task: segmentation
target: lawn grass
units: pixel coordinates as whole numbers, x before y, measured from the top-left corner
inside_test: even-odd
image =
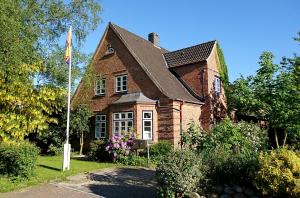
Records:
[[[6,177],[0,177],[0,192],[7,192],[34,185],[48,182],[54,180],[58,181],[65,180],[67,176],[74,175],[79,173],[93,171],[105,168],[115,167],[116,165],[112,163],[101,163],[97,162],[87,161],[76,159],[71,159],[71,166],[69,171],[61,172],[62,164],[62,156],[39,156],[37,161],[37,165],[35,173],[33,177],[26,181],[17,181],[13,182]]]

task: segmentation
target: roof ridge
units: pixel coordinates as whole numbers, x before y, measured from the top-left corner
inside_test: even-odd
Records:
[[[141,40],[145,41],[150,44],[154,47],[155,47],[151,41],[148,40],[144,38],[143,37],[136,34],[126,29],[115,24],[111,22],[109,22],[109,25],[114,26],[112,27],[116,26],[118,28],[122,29],[122,30],[127,32],[139,38],[139,39],[143,39]],[[160,48],[156,47],[157,48],[161,50],[168,51],[166,52],[162,52],[162,54],[170,52],[168,50],[161,46],[158,47]]]
[[[199,44],[187,47],[183,48],[177,50],[164,53],[164,54],[168,54],[177,52],[188,49],[202,45],[209,44],[207,43],[217,42],[217,40],[213,40],[205,42]]]

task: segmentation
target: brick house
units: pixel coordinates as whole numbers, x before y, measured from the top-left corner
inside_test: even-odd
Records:
[[[146,40],[114,24],[109,23],[100,41],[93,57],[92,68],[93,74],[96,76],[92,83],[81,81],[72,99],[72,106],[83,103],[88,104],[95,115],[91,121],[91,138],[108,138],[125,131],[133,130],[138,139],[146,139],[155,141],[162,140],[170,140],[176,147],[180,139],[180,132],[186,130],[189,123],[193,120],[207,130],[211,124],[225,115],[226,105],[224,92],[217,66],[219,62],[216,46],[217,41],[211,41],[194,46],[170,52],[159,45],[159,36],[151,32]]]

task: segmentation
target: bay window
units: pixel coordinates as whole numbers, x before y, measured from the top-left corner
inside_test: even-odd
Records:
[[[113,113],[113,134],[115,135],[119,135],[130,132],[130,131],[133,126],[133,112],[119,112],[117,113]]]

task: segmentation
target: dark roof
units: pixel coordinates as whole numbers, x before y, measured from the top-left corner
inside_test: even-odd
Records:
[[[178,66],[185,65],[206,60],[208,60],[207,59],[211,53],[213,48],[216,41],[211,41],[204,43],[190,47],[171,52],[165,53],[164,56],[166,61],[168,65],[168,67],[174,67]]]
[[[171,99],[188,101],[190,102],[201,103],[200,101],[191,95],[188,91],[179,81],[169,70],[164,59],[163,54],[169,52],[162,48],[155,47],[151,42],[140,37],[114,24],[110,23],[110,26],[115,32],[128,49],[133,56],[141,66],[146,73],[162,93]]]
[[[134,102],[135,103],[154,103],[157,101],[150,99],[143,94],[144,93],[138,92],[134,92],[136,93],[131,93],[123,95],[117,100],[112,103],[113,104],[130,103]]]

